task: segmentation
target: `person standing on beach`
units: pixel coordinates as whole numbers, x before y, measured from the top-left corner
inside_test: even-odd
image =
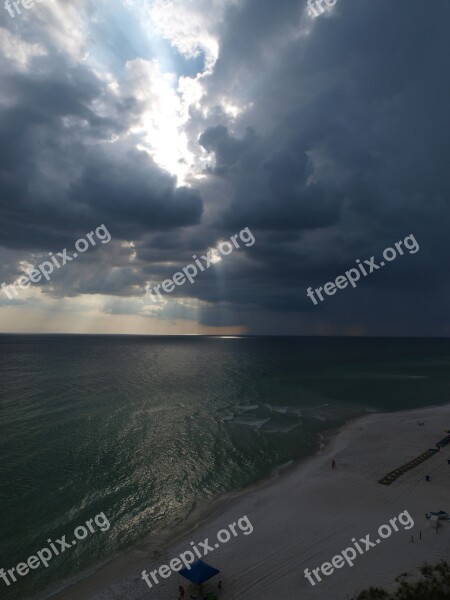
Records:
[[[332,470],[336,470],[337,467],[335,459],[333,459],[332,462]]]

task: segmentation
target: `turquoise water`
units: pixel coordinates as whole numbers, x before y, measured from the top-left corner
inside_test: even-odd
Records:
[[[414,340],[299,338],[164,338],[77,336],[0,336],[1,395],[0,400],[0,568],[10,569],[46,545],[46,540],[60,538],[102,511],[112,524],[108,532],[94,534],[52,561],[48,569],[36,569],[8,588],[0,579],[1,598],[12,599],[44,595],[106,559],[148,540],[160,544],[189,516],[225,492],[248,485],[288,461],[315,453],[323,432],[367,411],[394,410],[444,403],[450,398],[450,342],[446,340]]]

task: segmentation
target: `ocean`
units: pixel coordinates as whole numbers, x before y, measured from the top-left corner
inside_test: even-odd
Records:
[[[280,466],[317,452],[325,433],[366,412],[393,411],[447,403],[450,393],[450,341],[444,339],[187,337],[1,335],[0,340],[0,568],[10,569],[64,534],[69,538],[76,527],[104,512],[112,527],[107,531],[94,533],[51,561],[48,567],[33,570],[8,587],[0,578],[1,597],[10,600],[45,597],[98,567],[104,561],[146,543],[158,547],[193,514],[206,509],[216,498],[264,478]]]

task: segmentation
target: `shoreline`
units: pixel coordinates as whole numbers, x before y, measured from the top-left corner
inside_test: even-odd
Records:
[[[72,595],[72,591],[79,590],[86,581],[86,589],[82,593],[97,593],[98,589],[108,577],[110,569],[114,572],[116,579],[118,571],[122,577],[130,573],[129,564],[131,558],[135,569],[137,564],[148,565],[148,561],[162,557],[169,548],[188,537],[203,525],[208,524],[220,512],[246,496],[270,486],[275,485],[280,480],[323,453],[332,441],[336,437],[352,423],[369,416],[383,413],[369,412],[355,417],[338,426],[326,430],[319,435],[316,449],[312,455],[295,458],[288,462],[275,467],[266,475],[245,486],[224,493],[211,502],[207,509],[193,511],[182,524],[176,526],[175,531],[166,538],[160,545],[156,546],[153,541],[139,543],[122,553],[105,560],[77,575],[66,585],[62,584],[60,589],[53,591],[42,592],[29,600],[75,600],[78,594]],[[136,556],[145,557],[145,563],[140,560],[136,563]]]
[[[140,578],[140,571],[168,563],[167,557],[174,557],[188,548],[189,539],[202,539],[205,531],[212,536],[222,527],[213,528],[217,520],[224,525],[228,514],[235,514],[235,519],[246,514],[253,523],[251,507],[258,505],[269,497],[277,502],[283,489],[289,494],[294,490],[300,496],[306,496],[310,487],[319,487],[330,493],[328,482],[322,480],[322,474],[329,459],[336,454],[339,472],[345,473],[345,461],[337,456],[348,451],[353,454],[358,431],[373,428],[384,422],[436,418],[436,413],[443,413],[450,423],[450,404],[419,409],[397,411],[392,413],[371,413],[354,418],[338,428],[329,430],[324,434],[324,447],[318,449],[314,455],[297,459],[290,464],[277,468],[268,476],[245,488],[227,493],[213,502],[207,510],[191,514],[182,528],[167,539],[157,551],[142,546],[110,560],[90,575],[47,597],[56,600],[73,600],[80,598],[103,600],[117,598],[116,588],[129,599],[140,598],[145,594],[154,594]],[[158,598],[173,598],[173,588],[177,578],[173,577],[157,586]],[[307,597],[317,597],[317,587],[305,587],[302,565],[298,564],[296,580],[300,590],[313,595]],[[230,547],[242,545],[242,552],[247,552],[244,546],[251,542],[260,525],[255,525],[255,531],[250,538],[238,537]],[[416,478],[424,466],[413,470],[398,481]],[[310,568],[318,566],[333,556],[331,551],[323,553],[323,560],[311,563]],[[217,554],[211,557],[212,564],[220,560],[225,563],[231,560]],[[431,437],[427,447],[434,445],[438,440],[440,432]],[[382,490],[375,488],[381,495],[389,495],[394,486]],[[381,438],[386,437],[392,441],[392,436],[381,427]],[[443,507],[430,506],[427,510],[447,509],[442,498]],[[305,479],[304,489],[296,487],[299,479]],[[415,449],[416,453],[427,448],[419,444]],[[377,576],[376,581],[368,580],[366,585],[372,585],[380,580]],[[384,488],[373,479],[368,483]],[[320,586],[322,592],[326,592],[325,581]],[[222,598],[234,598],[223,591]],[[291,541],[284,536],[284,540],[289,547]],[[351,509],[351,502],[347,500],[347,510]],[[227,553],[228,546],[224,546],[223,554]],[[318,497],[311,503],[314,508]],[[421,427],[421,434],[428,433],[428,428],[423,432]],[[403,458],[399,457],[395,461],[400,463]],[[404,570],[401,566],[396,576]],[[271,597],[259,594],[260,598]],[[327,480],[330,472],[326,468]],[[280,546],[280,554],[285,550]],[[289,586],[285,595],[289,596]],[[369,460],[367,466],[372,467]],[[319,502],[323,504],[323,496]],[[279,585],[284,587],[282,580]]]
[[[327,440],[323,445],[318,440],[318,447],[314,453],[308,456],[295,458],[289,462],[273,468],[271,472],[248,485],[223,493],[218,497],[205,509],[191,512],[183,523],[175,527],[176,531],[169,535],[157,548],[153,541],[139,543],[122,553],[105,560],[73,578],[73,582],[62,586],[60,590],[43,592],[29,599],[32,600],[75,600],[80,589],[86,581],[86,590],[81,593],[97,593],[99,584],[107,578],[110,568],[114,573],[115,579],[119,570],[121,576],[129,574],[129,559],[132,558],[134,569],[138,565],[148,566],[148,561],[162,557],[167,550],[193,533],[202,526],[207,524],[224,509],[250,494],[276,484],[281,478],[286,477],[288,473],[304,464],[323,452],[328,443],[343,429],[352,422],[367,415],[360,415],[338,427],[324,431],[320,436]],[[136,556],[142,558],[136,563]],[[146,563],[142,562],[144,554]],[[72,596],[72,591],[76,593]]]

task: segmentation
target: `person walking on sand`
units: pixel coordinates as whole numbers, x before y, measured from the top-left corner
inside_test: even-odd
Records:
[[[332,462],[332,470],[336,470],[337,467],[335,459],[333,459]]]

